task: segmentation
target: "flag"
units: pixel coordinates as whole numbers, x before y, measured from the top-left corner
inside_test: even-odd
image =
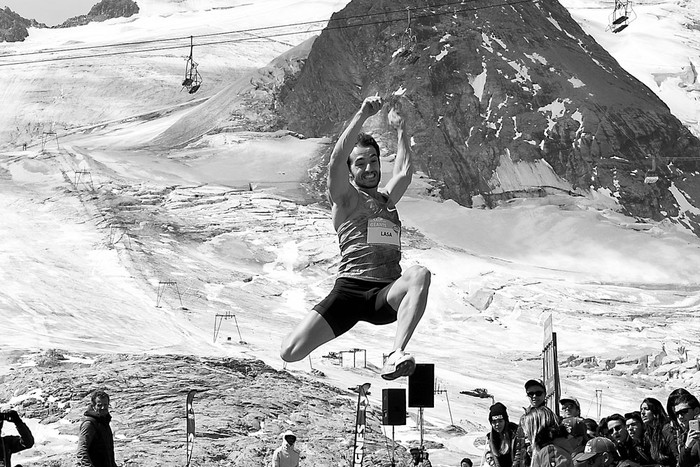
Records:
[[[186,407],[187,427],[187,459],[186,466],[189,467],[191,461],[193,449],[193,445],[195,436],[195,416],[193,408],[193,400],[196,390],[190,390],[187,395]]]
[[[362,467],[364,456],[364,444],[366,424],[366,409],[369,403],[367,395],[370,385],[370,383],[365,383],[358,387],[358,400],[355,430],[355,438],[353,456],[353,467]]]

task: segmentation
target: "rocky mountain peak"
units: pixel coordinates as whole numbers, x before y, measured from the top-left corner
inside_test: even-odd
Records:
[[[138,13],[139,9],[137,3],[132,0],[102,0],[93,6],[87,15],[82,15],[68,19],[63,23],[56,27],[61,28],[83,25],[97,21],[104,21],[111,18],[128,17]]]
[[[672,182],[687,194],[697,183],[697,161],[672,161],[677,157],[700,153],[700,143],[652,91],[623,69],[591,36],[587,35],[558,2],[467,3],[444,6],[444,2],[409,0],[399,6],[390,1],[354,0],[333,16],[327,29],[316,39],[302,72],[280,90],[278,108],[288,128],[309,136],[336,134],[366,96],[378,93],[390,100],[401,99],[413,127],[419,169],[439,182],[443,195],[469,207],[479,200],[491,205],[515,195],[544,195],[549,190],[564,190],[573,193],[597,190],[610,193],[630,215],[646,218],[680,218],[679,205],[670,189]],[[393,150],[384,114],[367,124]],[[655,156],[661,163],[656,184],[644,183]],[[697,218],[683,221],[700,232]],[[692,201],[698,207],[700,197]]]
[[[27,27],[41,27],[45,28],[46,24],[40,23],[33,19],[28,19],[24,18],[10,9],[9,7],[5,7],[5,9],[0,11],[0,42],[14,42],[23,41],[28,35]]]

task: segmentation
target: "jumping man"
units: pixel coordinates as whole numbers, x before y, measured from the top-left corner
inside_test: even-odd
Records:
[[[363,123],[382,108],[382,99],[376,95],[365,99],[360,108],[340,137],[331,155],[327,183],[334,227],[338,235],[341,254],[338,276],[333,289],[328,296],[313,308],[282,343],[281,358],[288,362],[299,361],[323,344],[350,330],[359,320],[377,324],[386,324],[398,321],[393,347],[381,372],[382,378],[391,380],[412,374],[415,368],[415,359],[404,350],[425,310],[430,282],[430,272],[423,266],[412,266],[402,274],[400,266],[400,240],[401,224],[395,205],[404,194],[412,179],[411,149],[404,119],[396,107],[388,113],[388,124],[397,131],[398,138],[396,159],[392,177],[384,188],[379,188],[381,172],[378,143],[369,135],[361,132]]]

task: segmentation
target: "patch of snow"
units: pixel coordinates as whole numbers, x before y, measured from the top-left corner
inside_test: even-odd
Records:
[[[436,61],[441,61],[448,53],[451,46],[450,44],[445,44],[439,54],[435,56],[430,56],[434,58],[435,58]]]
[[[555,19],[550,16],[548,16],[547,19],[550,23],[554,25],[558,30],[563,32],[563,30],[559,24]]]
[[[483,98],[483,93],[486,81],[487,75],[487,71],[486,66],[487,65],[483,64],[483,71],[478,75],[472,78],[470,76],[469,84],[473,87],[475,96],[480,100]]]
[[[533,63],[537,63],[538,62],[542,64],[543,65],[548,65],[546,59],[542,56],[535,52],[531,54],[524,53],[525,56],[530,59]]]
[[[577,88],[583,87],[586,85],[582,81],[577,78],[573,77],[572,77],[567,80],[574,86],[572,87]]]

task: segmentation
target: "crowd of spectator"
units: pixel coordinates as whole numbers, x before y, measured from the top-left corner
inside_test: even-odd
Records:
[[[657,398],[649,397],[642,400],[638,410],[624,413],[613,413],[599,420],[581,417],[581,405],[576,397],[565,395],[559,399],[559,416],[546,405],[547,395],[545,386],[542,381],[533,379],[525,382],[525,392],[530,404],[520,418],[518,423],[511,422],[506,406],[497,401],[490,408],[488,418],[491,428],[487,436],[487,450],[483,461],[491,467],[638,467],[642,466],[667,467],[700,467],[700,404],[695,396],[685,389],[676,389],[669,395],[665,406]]]

